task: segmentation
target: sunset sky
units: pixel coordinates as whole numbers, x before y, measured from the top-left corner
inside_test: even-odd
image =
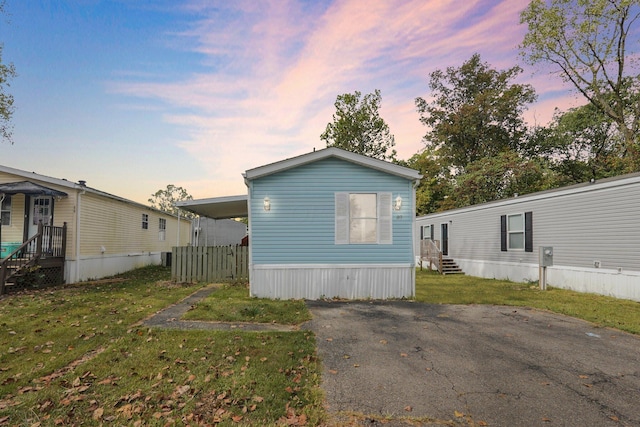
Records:
[[[425,131],[415,107],[415,97],[429,97],[428,76],[433,70],[459,66],[476,52],[494,68],[502,70],[519,64],[524,70],[518,82],[533,84],[539,98],[526,114],[529,123],[547,124],[555,107],[563,109],[584,103],[567,85],[544,69],[525,66],[517,50],[526,29],[518,19],[528,0],[308,0],[238,1],[188,0],[7,0],[5,16],[0,17],[0,42],[4,43],[3,62],[13,62],[19,75],[9,87],[15,99],[14,144],[0,143],[0,164],[72,181],[84,180],[92,187],[144,203],[155,191],[169,184],[184,186],[196,199],[247,193],[241,174],[245,170],[325,147],[319,137],[332,117],[336,95],[359,90],[362,94],[382,90],[382,115],[394,135],[399,158],[406,159],[421,149]]]

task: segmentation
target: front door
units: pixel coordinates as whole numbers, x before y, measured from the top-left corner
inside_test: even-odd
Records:
[[[449,236],[448,225],[448,223],[441,224],[441,246],[442,254],[448,256],[448,244]]]
[[[38,224],[41,220],[43,225],[52,225],[53,219],[53,198],[50,196],[35,196],[31,197],[29,218],[28,221],[29,226],[28,233],[29,238],[37,234]]]

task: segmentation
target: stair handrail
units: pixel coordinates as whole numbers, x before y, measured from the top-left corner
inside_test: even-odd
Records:
[[[7,273],[9,267],[20,269],[32,264],[40,258],[42,251],[42,240],[43,226],[41,221],[38,225],[38,232],[33,236],[0,261],[0,295],[5,294],[5,284],[7,279],[9,279]],[[36,240],[36,252],[30,251],[29,252],[28,247]],[[22,254],[21,257],[17,255]]]
[[[429,261],[429,267],[432,271],[434,264],[441,275],[443,271],[442,252],[439,247],[439,240],[425,239],[421,241],[421,259]]]

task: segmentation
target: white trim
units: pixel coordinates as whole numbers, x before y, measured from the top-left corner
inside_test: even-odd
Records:
[[[515,213],[506,214],[507,231],[506,229],[507,235],[507,251],[516,251],[524,252],[526,247],[526,229],[525,212],[517,212]],[[522,220],[522,229],[519,231],[511,231],[509,227],[509,218],[513,216],[520,216]],[[522,248],[511,248],[511,241],[510,237],[511,233],[518,233],[522,234]]]
[[[345,269],[360,268],[375,269],[398,268],[414,267],[415,266],[410,263],[381,264],[377,263],[378,264],[262,264],[250,265],[250,268],[257,270],[266,269]]]
[[[338,158],[346,161],[389,173],[390,174],[414,180],[418,180],[423,177],[418,171],[381,160],[372,158],[334,147],[330,147],[324,149],[305,154],[248,170],[244,173],[245,181],[248,181],[300,166],[330,157]]]

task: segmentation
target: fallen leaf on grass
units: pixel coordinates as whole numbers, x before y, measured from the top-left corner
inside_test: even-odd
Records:
[[[460,418],[464,416],[464,413],[462,413],[456,410],[455,412],[454,410],[454,413],[455,417]]]
[[[92,418],[95,420],[99,420],[102,418],[104,411],[104,409],[100,407],[100,408],[95,409],[93,412]]]
[[[412,407],[409,405],[408,405],[404,407],[404,410],[408,412],[411,412],[412,411]]]
[[[338,373],[338,371],[336,370],[329,370],[329,373],[334,374],[334,375]]]
[[[403,357],[408,357],[408,354],[406,353],[400,353],[400,356]]]

